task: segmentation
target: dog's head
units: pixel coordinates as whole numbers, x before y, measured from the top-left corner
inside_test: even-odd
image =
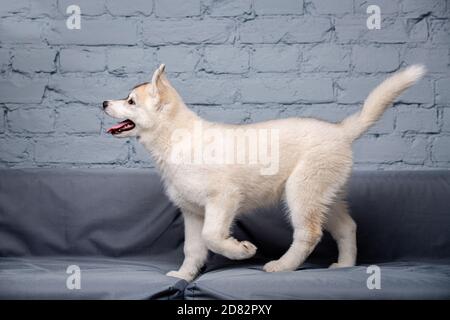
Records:
[[[150,130],[168,114],[170,107],[166,108],[165,106],[171,103],[177,95],[175,91],[171,86],[164,74],[165,67],[163,63],[154,73],[151,82],[144,83],[137,86],[132,89],[127,98],[120,100],[108,100],[103,102],[103,108],[106,113],[113,118],[122,119],[118,124],[108,129],[108,132],[117,137],[125,137],[136,136],[146,130]]]

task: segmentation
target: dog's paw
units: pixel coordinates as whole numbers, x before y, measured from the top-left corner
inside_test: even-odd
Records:
[[[269,262],[264,265],[263,270],[267,272],[275,272],[288,271],[292,271],[293,269],[286,266],[279,260],[274,260]]]
[[[264,265],[263,270],[267,272],[276,272],[283,271],[282,268],[283,270],[281,263],[280,264],[279,260],[274,260],[269,262]]]
[[[350,267],[354,266],[353,264],[339,263],[332,263],[329,267],[329,269],[333,269],[340,268]]]
[[[188,282],[191,282],[195,277],[196,276],[190,273],[184,273],[177,271],[171,271],[167,273],[166,272],[166,276],[174,277],[185,280]]]
[[[230,259],[235,260],[240,260],[247,259],[252,257],[256,254],[257,248],[257,247],[250,242],[248,241],[237,241],[236,239],[236,245],[235,250],[231,251],[233,252],[228,252],[226,256]]]

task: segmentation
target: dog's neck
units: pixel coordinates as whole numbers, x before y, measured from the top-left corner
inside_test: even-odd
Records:
[[[138,140],[150,152],[155,163],[160,171],[165,172],[170,162],[171,151],[171,140],[176,130],[185,130],[192,131],[195,124],[201,122],[206,122],[186,106],[181,99],[176,101],[175,101],[173,106],[171,106],[171,113],[168,117],[168,120],[159,122],[151,129],[145,130],[140,133]]]

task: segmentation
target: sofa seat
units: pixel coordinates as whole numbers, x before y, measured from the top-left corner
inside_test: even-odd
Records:
[[[412,261],[377,263],[380,268],[380,289],[367,289],[367,279],[372,274],[367,273],[367,265],[359,265],[351,268],[329,269],[324,265],[307,263],[297,270],[293,272],[267,273],[263,271],[261,264],[253,264],[242,266],[233,266],[213,270],[204,274],[188,285],[185,291],[185,298],[189,300],[208,299],[248,299],[252,300],[277,299],[284,300],[299,299],[303,300],[324,299],[450,299],[450,258],[432,261]]]
[[[0,299],[167,299],[182,299],[186,281],[164,275],[169,271],[177,268],[179,261],[171,261],[164,257],[150,257],[115,258],[99,257],[36,257],[0,258]],[[67,289],[66,282],[70,275],[66,271],[69,265],[76,265],[81,269],[80,282],[80,289]]]

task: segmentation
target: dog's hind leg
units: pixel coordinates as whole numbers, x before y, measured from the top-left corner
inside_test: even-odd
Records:
[[[329,206],[333,201],[336,194],[344,184],[350,172],[350,162],[345,159],[323,160],[324,155],[312,155],[300,162],[286,182],[286,199],[289,209],[292,225],[294,230],[293,237],[293,241],[289,249],[282,257],[277,260],[271,261],[264,266],[264,270],[269,272],[286,271],[291,271],[296,269],[300,266],[313,250],[322,237],[322,229]]]
[[[330,233],[337,243],[339,254],[337,263],[333,263],[330,267],[331,268],[347,267],[354,266],[356,262],[357,251],[356,238],[356,224],[349,214],[348,206],[345,201],[337,201],[332,207],[328,218],[325,227]]]
[[[201,236],[201,232],[204,224],[204,219],[203,215],[192,213],[182,209],[184,219],[185,233],[184,253],[185,257],[181,267],[178,271],[171,271],[166,275],[184,279],[189,282],[194,279],[205,262],[207,257],[208,250]]]
[[[230,235],[230,228],[238,209],[239,201],[236,196],[228,195],[226,193],[209,200],[205,212],[205,221],[202,234],[208,248],[215,253],[220,254],[230,259],[237,260],[246,259],[252,257],[256,252],[256,248],[251,242],[245,241],[239,241]]]

